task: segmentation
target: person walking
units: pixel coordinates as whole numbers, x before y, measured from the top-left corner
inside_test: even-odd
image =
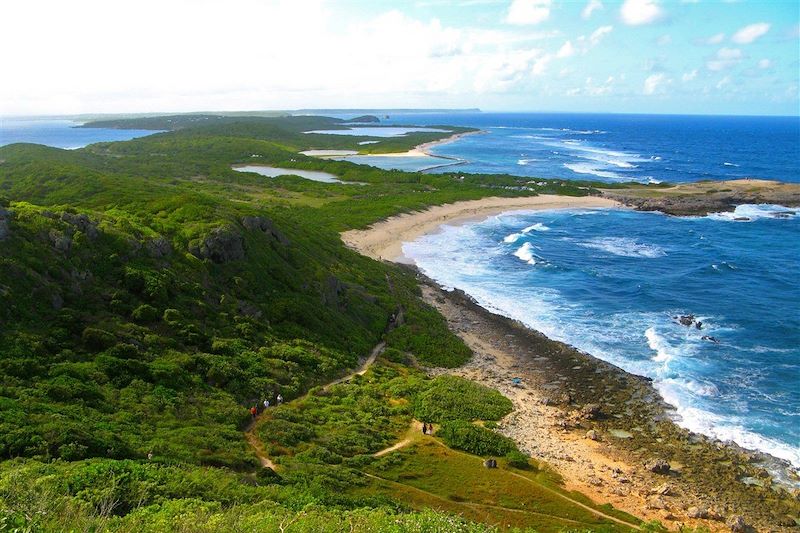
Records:
[[[268,399],[264,399],[263,403],[264,409],[265,410],[269,408],[270,404],[270,403]]]
[[[277,400],[277,404],[279,405],[283,403],[283,398],[281,394],[278,394],[276,400]]]
[[[423,434],[427,434],[428,430],[427,425],[424,421],[423,423],[422,430]]]
[[[256,419],[258,413],[257,408],[254,404],[250,409],[250,412],[253,419]]]

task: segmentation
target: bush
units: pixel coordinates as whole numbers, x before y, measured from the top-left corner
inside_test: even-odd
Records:
[[[505,458],[509,466],[520,469],[526,469],[530,467],[529,461],[529,457],[523,453],[517,450],[514,450],[506,454]]]
[[[156,308],[148,304],[143,304],[136,308],[132,313],[132,317],[136,322],[143,323],[148,323],[153,322],[158,319],[158,312]]]
[[[181,316],[179,310],[169,308],[164,310],[163,317],[164,322],[171,323],[176,323],[180,320]]]
[[[463,420],[451,420],[443,423],[437,435],[443,439],[448,446],[481,456],[503,456],[517,450],[515,443],[509,438]]]
[[[497,391],[462,378],[451,376],[441,376],[436,378],[428,389],[420,394],[415,403],[415,416],[418,420],[437,422],[448,420],[498,420],[513,410],[513,403]]]
[[[96,328],[86,327],[82,334],[82,339],[85,345],[90,349],[101,350],[109,348],[116,343],[116,338],[112,333]]]

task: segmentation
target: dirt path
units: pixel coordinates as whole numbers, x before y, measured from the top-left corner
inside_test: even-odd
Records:
[[[422,433],[422,426],[419,421],[412,420],[410,427],[403,439],[393,445],[374,453],[372,457],[380,457],[387,454],[405,447],[419,440]]]

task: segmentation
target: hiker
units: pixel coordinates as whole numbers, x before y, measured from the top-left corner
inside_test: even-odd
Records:
[[[427,434],[428,430],[427,425],[424,421],[422,428],[422,430],[423,434]]]
[[[263,405],[265,410],[269,408],[270,404],[269,400],[267,399],[266,398],[263,402]]]
[[[250,412],[253,419],[256,419],[258,413],[257,408],[254,404],[250,409]]]
[[[283,403],[283,398],[281,394],[278,394],[276,400],[277,398],[277,404],[279,405]]]
[[[153,455],[152,451],[149,451],[147,455],[147,459],[150,460],[152,460]]]

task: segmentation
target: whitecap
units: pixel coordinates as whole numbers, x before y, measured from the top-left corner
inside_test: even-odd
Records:
[[[792,219],[798,217],[798,210],[775,204],[743,204],[738,206],[731,212],[723,212],[711,213],[706,217],[712,220],[724,221],[747,222],[763,218],[780,219]]]
[[[625,257],[652,258],[663,257],[667,253],[660,247],[655,245],[639,243],[632,239],[623,237],[598,237],[585,242],[579,242],[578,245],[583,247],[601,250],[614,255]]]
[[[535,265],[536,261],[535,257],[531,243],[525,242],[520,248],[515,251],[513,255],[521,260],[526,262],[531,265]]]
[[[512,243],[516,242],[519,238],[523,237],[523,233],[513,233],[508,235],[503,239],[504,244],[505,243]]]
[[[723,162],[723,166],[737,167],[741,166],[740,165],[729,162]]]
[[[548,231],[551,229],[550,228],[541,223],[536,222],[538,223],[536,223],[525,228],[522,231],[523,234],[527,234],[531,232],[532,231]]]

